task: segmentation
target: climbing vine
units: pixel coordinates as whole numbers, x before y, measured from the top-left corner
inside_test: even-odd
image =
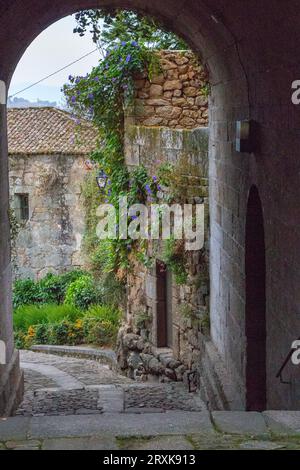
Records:
[[[158,201],[158,195],[162,190],[162,185],[171,186],[170,177],[174,172],[174,168],[160,168],[160,176],[149,176],[147,169],[141,165],[129,173],[124,160],[124,110],[133,103],[134,95],[134,80],[137,74],[144,74],[146,70],[151,81],[151,76],[161,72],[159,59],[157,55],[143,45],[135,41],[121,41],[109,50],[104,59],[85,77],[69,76],[69,83],[64,86],[64,92],[69,106],[73,112],[74,119],[79,127],[81,118],[90,119],[99,131],[99,138],[97,147],[91,155],[92,160],[97,163],[106,176],[107,184],[101,195],[97,191],[95,174],[85,183],[84,194],[86,209],[86,224],[85,245],[94,269],[109,273],[115,273],[119,280],[125,280],[127,272],[130,268],[130,259],[132,255],[149,267],[152,261],[148,255],[148,241],[138,241],[117,239],[100,241],[96,235],[96,209],[101,202],[112,204],[117,210],[120,197],[127,196],[128,206]],[[178,244],[170,242],[166,248],[166,260],[174,272],[178,283],[184,283],[187,277],[183,252],[179,255]],[[173,187],[177,186],[178,181],[174,180]]]
[[[124,109],[132,103],[134,95],[134,78],[136,74],[148,71],[149,76],[159,72],[159,59],[145,47],[135,41],[127,42],[123,41],[116,45],[108,51],[104,60],[85,77],[69,76],[69,83],[64,86],[64,92],[69,106],[73,112],[74,119],[79,127],[81,118],[87,118],[92,121],[99,131],[99,139],[97,147],[90,157],[103,170],[107,178],[107,184],[101,195],[97,194],[98,189],[96,183],[95,174],[85,182],[83,193],[86,209],[86,226],[85,243],[86,249],[90,254],[91,262],[106,272],[115,272],[120,279],[124,278],[129,267],[129,253],[140,252],[144,245],[129,240],[112,240],[98,241],[96,234],[96,209],[101,202],[113,204],[117,209],[120,196],[126,196],[129,206],[138,203],[144,203],[155,200],[160,187],[157,178],[149,176],[145,167],[139,167],[129,173],[124,160]]]

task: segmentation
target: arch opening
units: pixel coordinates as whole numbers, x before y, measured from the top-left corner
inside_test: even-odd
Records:
[[[247,411],[264,411],[267,405],[266,392],[266,286],[265,236],[264,231],[264,222],[262,206],[258,190],[256,186],[252,186],[250,191],[247,208],[246,229],[245,252],[246,297],[246,320],[245,329],[247,345],[246,346],[246,407]]]

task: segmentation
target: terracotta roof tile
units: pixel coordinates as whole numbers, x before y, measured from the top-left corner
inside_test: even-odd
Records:
[[[8,140],[9,154],[15,155],[26,154],[64,154],[68,155],[81,154],[88,154],[95,148],[98,134],[94,126],[87,121],[83,121],[80,127],[80,131],[76,133],[76,124],[69,113],[58,109],[49,107],[47,108],[16,108],[8,109]]]

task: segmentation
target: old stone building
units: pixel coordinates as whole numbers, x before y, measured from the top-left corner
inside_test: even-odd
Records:
[[[185,240],[179,240],[172,247],[172,254],[165,254],[171,242],[161,240],[157,241],[151,240],[147,249],[151,264],[151,268],[134,261],[134,268],[128,278],[128,297],[127,322],[119,335],[118,353],[120,366],[129,376],[143,380],[186,380],[194,374],[194,383],[199,379],[200,373],[201,342],[199,336],[209,329],[209,266],[208,185],[208,100],[206,95],[207,79],[204,69],[190,51],[164,51],[159,54],[161,66],[161,75],[153,77],[149,80],[143,75],[136,79],[136,99],[133,107],[127,110],[125,122],[125,149],[126,163],[131,171],[139,165],[146,167],[149,173],[156,178],[156,172],[165,164],[169,165],[173,189],[165,187],[159,203],[163,204],[171,198],[183,208],[184,204],[203,205],[206,213],[205,226],[205,242],[202,250],[185,251]],[[182,260],[177,269],[184,269],[184,279],[177,281],[170,257]]]
[[[212,401],[212,406],[236,410],[299,409],[299,368],[288,359],[281,382],[278,373],[295,340],[299,337],[300,321],[299,313],[300,245],[299,125],[300,107],[292,101],[292,83],[300,78],[298,54],[300,43],[300,9],[297,1],[259,0],[244,1],[236,0],[151,0],[75,0],[2,0],[0,8],[1,27],[0,34],[0,224],[0,339],[6,343],[6,365],[0,366],[0,414],[12,412],[22,392],[22,377],[19,367],[18,354],[15,350],[12,331],[10,235],[8,211],[9,203],[6,97],[12,75],[22,54],[37,35],[55,21],[82,8],[126,7],[157,18],[168,28],[184,38],[206,66],[211,87],[210,106],[209,168],[210,192],[210,295],[211,339],[205,343],[202,356],[203,379],[212,398],[217,396],[221,399]],[[246,130],[244,143],[239,132],[242,123]],[[255,226],[259,227],[259,239],[255,237]]]
[[[87,122],[81,123],[79,135],[76,129],[76,124],[69,114],[54,108],[30,108],[28,109],[9,109],[8,115],[9,173],[11,206],[19,226],[18,234],[13,247],[15,276],[23,278],[41,278],[49,272],[59,273],[84,265],[84,257],[81,250],[84,231],[84,210],[81,195],[81,187],[88,170],[86,163],[89,154],[96,142],[97,134],[94,128]]]

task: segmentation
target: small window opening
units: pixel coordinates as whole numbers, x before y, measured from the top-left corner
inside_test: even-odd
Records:
[[[21,222],[25,222],[29,220],[29,195],[27,194],[15,194],[15,213],[17,220]]]

